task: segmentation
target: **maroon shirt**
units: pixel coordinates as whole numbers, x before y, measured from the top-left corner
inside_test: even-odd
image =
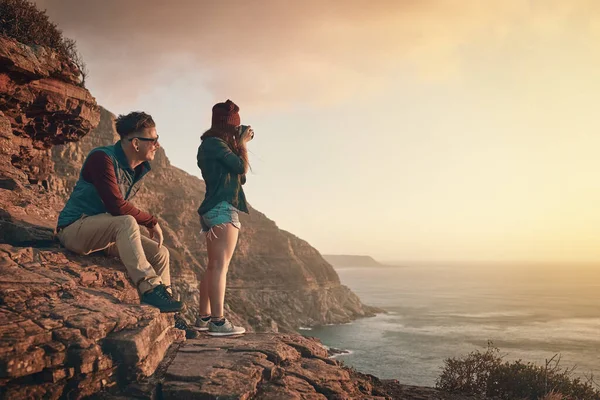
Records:
[[[157,223],[157,219],[149,213],[142,211],[137,208],[130,202],[124,199],[119,189],[112,160],[105,152],[98,151],[91,154],[88,158],[82,171],[82,176],[84,180],[94,185],[108,212],[113,216],[126,215],[130,215],[134,217],[139,224],[152,229]],[[141,172],[142,165],[135,168],[136,174]]]

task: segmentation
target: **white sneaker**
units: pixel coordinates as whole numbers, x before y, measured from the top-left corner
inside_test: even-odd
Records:
[[[237,327],[232,324],[229,320],[225,319],[224,323],[219,326],[215,324],[211,321],[208,325],[208,334],[214,336],[224,336],[237,335],[245,333],[245,328],[241,327]]]
[[[194,328],[198,331],[208,331],[209,327],[208,328],[210,320],[206,321],[205,321],[198,317],[196,320],[196,322]]]

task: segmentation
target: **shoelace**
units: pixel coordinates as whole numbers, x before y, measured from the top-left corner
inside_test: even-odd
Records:
[[[177,329],[186,330],[190,329],[190,328],[186,321],[181,318],[177,318],[175,325],[175,326]]]
[[[171,303],[176,302],[176,301],[172,296],[166,289],[167,289],[167,286],[163,285],[160,285],[159,288],[160,288],[157,293],[161,298]]]

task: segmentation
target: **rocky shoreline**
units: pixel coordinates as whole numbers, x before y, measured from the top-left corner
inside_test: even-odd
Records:
[[[95,399],[114,400],[128,398],[191,399],[349,399],[465,400],[470,398],[443,393],[431,388],[402,385],[394,380],[381,380],[373,376],[360,373],[328,357],[329,353],[319,342],[297,335],[257,333],[229,338],[212,338],[207,336],[187,341],[171,351],[152,377],[128,386],[124,389],[108,390],[91,398]]]
[[[1,307],[0,398],[13,399],[47,398],[148,399],[204,399],[208,398],[255,399],[345,399],[350,398],[373,399],[461,399],[429,388],[406,386],[392,380],[382,380],[356,371],[331,358],[335,350],[329,350],[317,340],[296,334],[268,333],[253,333],[231,338],[215,338],[204,335],[197,339],[186,341],[182,331],[173,328],[172,314],[159,314],[155,308],[139,304],[136,292],[129,282],[123,270],[115,269],[114,261],[103,257],[81,257],[57,248],[19,248],[4,244],[0,248],[0,301]]]

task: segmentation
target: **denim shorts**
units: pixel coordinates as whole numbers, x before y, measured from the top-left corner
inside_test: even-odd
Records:
[[[235,207],[226,201],[222,201],[204,214],[200,216],[200,221],[202,229],[202,232],[209,232],[213,227],[224,224],[230,223],[238,229],[241,228],[238,211]]]

